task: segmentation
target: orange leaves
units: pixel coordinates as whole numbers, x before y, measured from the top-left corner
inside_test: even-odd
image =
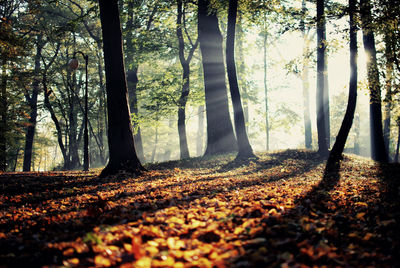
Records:
[[[384,195],[390,188],[379,177],[379,169],[366,162],[346,159],[341,162],[340,179],[333,187],[314,188],[320,184],[324,169],[323,162],[312,152],[288,151],[261,156],[257,161],[240,165],[229,163],[233,157],[226,157],[160,164],[160,170],[150,170],[159,166],[151,166],[149,171],[137,178],[116,178],[100,179],[84,173],[72,172],[44,174],[34,173],[15,179],[0,177],[3,191],[0,196],[0,252],[0,263],[10,266],[17,260],[26,258],[39,266],[120,267],[240,267],[255,266],[259,267],[364,266],[395,266],[400,239],[397,231],[399,223],[398,214],[399,201]]]

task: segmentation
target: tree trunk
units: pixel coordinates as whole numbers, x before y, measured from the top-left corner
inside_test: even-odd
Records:
[[[266,151],[269,151],[270,147],[270,137],[269,116],[269,107],[268,96],[267,75],[267,41],[268,35],[266,27],[264,30],[263,41],[263,56],[264,76],[264,81],[263,79],[264,87],[264,92],[265,110],[265,114],[266,134]]]
[[[241,91],[242,100],[243,104],[243,109],[246,128],[246,132],[249,133],[249,107],[248,92],[247,88],[246,79],[244,78],[246,74],[246,68],[244,56],[243,39],[245,38],[243,29],[242,24],[242,11],[241,13],[239,9],[238,14],[237,32],[236,34],[238,46],[237,44],[238,59],[239,63],[238,62],[238,67],[237,74],[239,82],[239,87]]]
[[[39,91],[39,75],[41,67],[40,63],[43,45],[42,42],[42,35],[38,35],[37,37],[35,61],[34,66],[33,76],[32,91],[32,95],[26,93],[25,97],[27,101],[30,108],[29,123],[26,129],[25,147],[24,152],[23,171],[31,171],[32,153],[35,132],[36,128],[37,116],[38,113],[37,108],[37,102]]]
[[[308,78],[309,74],[308,70],[309,66],[309,58],[308,54],[310,41],[306,34],[305,23],[304,21],[306,12],[306,1],[304,0],[302,2],[302,16],[300,26],[304,43],[303,46],[303,63],[301,77],[302,81],[303,95],[303,110],[305,141],[305,149],[312,149],[312,134],[310,114],[309,86],[309,80]]]
[[[385,37],[385,43],[386,73],[385,85],[386,89],[385,106],[384,112],[383,131],[385,146],[388,155],[390,151],[390,128],[391,120],[392,98],[392,86],[393,74],[394,58],[392,48],[392,40],[391,33],[386,32]]]
[[[185,24],[185,22],[182,23],[182,18],[185,11],[182,4],[182,0],[177,0],[177,35],[179,47],[179,59],[183,70],[182,79],[182,86],[181,95],[178,101],[178,129],[180,149],[180,159],[190,158],[189,151],[187,141],[186,126],[186,122],[185,109],[187,101],[188,96],[190,91],[190,62],[194,52],[197,47],[198,43],[198,38],[195,44],[192,44],[187,58],[185,58],[185,45],[182,30]]]
[[[200,156],[203,152],[204,143],[203,139],[204,129],[204,106],[202,105],[201,104],[198,108],[198,124],[197,139],[196,148],[197,156]]]
[[[6,153],[7,155],[6,146],[7,142],[6,138],[7,126],[7,98],[6,94],[7,84],[7,74],[6,70],[7,64],[7,59],[5,55],[2,55],[2,75],[1,88],[0,111],[1,115],[0,128],[0,171],[6,171],[7,165],[7,160]]]
[[[209,0],[198,0],[198,28],[204,75],[207,127],[207,146],[205,155],[210,155],[219,154],[237,151],[237,143],[233,131],[232,123],[230,118],[225,76],[225,69],[223,55],[222,40],[222,36],[219,28],[217,15],[215,10],[209,10]]]
[[[57,133],[57,140],[64,159],[64,169],[65,169],[70,166],[69,161],[69,157],[68,155],[62,139],[62,130],[59,122],[50,102],[49,97],[51,93],[48,89],[47,86],[47,77],[44,73],[42,82],[43,86],[44,98],[44,102],[45,106],[48,110],[50,112],[51,118],[55,125]]]
[[[370,24],[372,20],[371,12],[371,8],[369,0],[361,0],[360,2],[362,27],[364,48],[367,56],[367,63],[368,79],[370,94],[370,124],[371,146],[371,156],[374,161],[387,162],[388,158],[383,136],[382,123],[381,98],[381,91],[379,79],[379,73],[377,64],[375,43],[374,34]]]
[[[331,151],[329,157],[328,163],[332,164],[337,162],[341,159],[348,135],[352,126],[355,111],[356,107],[357,95],[357,27],[354,18],[355,13],[356,9],[356,5],[355,0],[349,0],[350,34],[350,76],[349,91],[348,102],[346,112],[341,126],[335,142]]]
[[[325,25],[324,4],[324,0],[317,0],[317,91],[316,96],[317,122],[318,144],[318,152],[323,156],[327,156],[329,152],[329,147],[328,143],[329,139],[327,131],[327,116],[325,106],[325,77],[324,72],[326,67],[325,62]]]
[[[248,137],[246,131],[244,115],[241,100],[237,78],[236,71],[234,51],[236,21],[237,13],[237,8],[238,4],[237,0],[229,0],[228,23],[227,30],[226,53],[226,57],[228,77],[234,113],[234,121],[237,140],[239,152],[238,153],[237,158],[243,158],[254,157],[253,151],[249,142]]]
[[[122,36],[119,17],[118,4],[118,0],[99,0],[101,26],[103,35],[103,46],[105,66],[107,98],[108,116],[109,127],[108,140],[110,156],[108,163],[99,176],[103,177],[116,174],[121,171],[135,174],[139,174],[144,170],[136,154],[130,117],[127,90],[127,84],[125,75],[122,42]]]

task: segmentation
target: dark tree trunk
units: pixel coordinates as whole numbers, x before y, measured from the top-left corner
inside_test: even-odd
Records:
[[[381,98],[381,91],[379,79],[379,73],[377,63],[375,43],[374,34],[370,22],[372,21],[371,8],[369,0],[360,0],[361,13],[361,17],[363,36],[364,49],[368,58],[367,63],[368,79],[370,95],[370,124],[371,146],[371,156],[374,161],[387,162],[388,158],[383,136],[382,123]]]
[[[0,128],[0,171],[6,171],[7,165],[6,148],[7,140],[6,142],[7,120],[7,98],[6,94],[7,82],[7,74],[6,70],[7,64],[7,59],[5,55],[2,55],[2,75],[1,88],[0,111],[1,115]]]
[[[178,101],[178,129],[180,149],[180,158],[183,159],[190,157],[187,141],[185,108],[190,90],[190,62],[196,49],[198,45],[198,38],[194,44],[192,44],[186,59],[185,57],[185,46],[184,39],[182,31],[185,24],[185,22],[182,22],[182,18],[185,11],[182,4],[182,0],[177,0],[177,35],[179,47],[179,59],[183,70],[182,79],[182,86],[181,95]]]
[[[232,123],[230,118],[225,76],[225,69],[223,56],[222,37],[218,23],[218,19],[215,10],[209,10],[209,0],[198,0],[198,28],[204,75],[207,127],[207,146],[205,155],[211,155],[237,151],[237,143],[233,131]]]
[[[356,107],[357,95],[357,27],[354,18],[356,7],[355,0],[349,0],[350,34],[350,76],[349,91],[348,102],[346,112],[341,126],[335,142],[331,151],[329,157],[328,163],[332,164],[337,162],[341,159],[348,135],[352,126],[355,111]]]
[[[254,157],[253,151],[249,142],[248,137],[246,131],[244,115],[241,100],[237,78],[236,71],[234,51],[235,38],[235,34],[237,11],[237,7],[238,5],[237,0],[229,0],[228,21],[227,31],[226,52],[226,57],[228,77],[234,113],[234,121],[237,140],[238,146],[238,153],[237,158],[243,158]]]
[[[204,106],[202,105],[201,104],[198,108],[198,124],[197,139],[196,148],[197,156],[199,156],[203,153],[204,141],[203,143],[204,125]]]
[[[37,110],[37,102],[39,91],[39,75],[41,67],[40,63],[43,45],[42,42],[42,36],[38,34],[37,38],[36,51],[33,76],[34,76],[34,80],[32,84],[32,94],[26,93],[25,96],[26,99],[30,108],[29,123],[26,129],[25,147],[24,152],[23,171],[31,171],[32,154],[37,118],[38,111]]]
[[[383,130],[384,140],[386,148],[388,155],[390,151],[390,128],[391,120],[392,98],[392,86],[393,74],[394,58],[392,48],[392,40],[391,33],[386,32],[385,37],[385,43],[386,73],[385,86],[386,90],[385,105],[384,113]]]
[[[317,89],[316,98],[317,120],[318,146],[318,152],[323,156],[327,156],[329,152],[329,139],[327,131],[327,116],[325,106],[325,77],[324,73],[325,69],[325,38],[325,25],[324,4],[324,0],[317,0]]]
[[[110,156],[108,163],[99,176],[103,177],[116,174],[121,171],[135,174],[139,174],[144,170],[136,154],[130,117],[127,90],[127,84],[125,75],[122,42],[122,36],[119,17],[118,4],[118,0],[99,0],[101,26],[103,35],[103,46],[105,65],[106,80],[107,100],[109,128],[108,140]]]
[[[245,37],[242,25],[242,13],[239,9],[238,13],[238,17],[236,37],[237,42],[238,62],[239,60],[237,74],[239,83],[239,87],[241,91],[241,95],[243,104],[243,109],[246,128],[246,132],[249,133],[249,106],[248,93],[246,81],[245,77],[246,73],[246,68],[244,56],[243,40]]]

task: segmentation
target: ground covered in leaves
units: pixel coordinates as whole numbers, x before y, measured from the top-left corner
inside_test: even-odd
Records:
[[[399,165],[379,165],[367,160],[352,156],[346,156],[339,166],[326,171],[324,162],[315,152],[297,151],[285,151],[260,155],[255,159],[245,162],[232,162],[233,156],[171,162],[149,166],[147,172],[136,178],[123,176],[101,179],[97,177],[98,172],[88,173],[77,172],[7,173],[0,174],[0,266],[15,267],[54,266],[141,267],[287,267],[328,266],[389,267],[398,266],[400,262],[400,246]]]

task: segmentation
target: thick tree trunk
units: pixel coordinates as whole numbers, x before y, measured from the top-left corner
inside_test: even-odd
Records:
[[[128,101],[127,88],[124,66],[122,42],[122,36],[119,17],[118,4],[118,0],[99,0],[101,26],[103,35],[103,45],[105,65],[106,80],[107,100],[109,128],[109,137],[108,141],[110,156],[108,164],[99,175],[103,177],[116,174],[121,171],[136,174],[141,173],[144,169],[137,157],[134,142]]]
[[[317,91],[316,96],[317,122],[318,144],[318,152],[323,156],[327,156],[329,152],[329,139],[327,131],[327,116],[325,106],[326,95],[325,92],[325,76],[324,74],[326,66],[325,63],[325,25],[324,4],[324,0],[317,0]]]
[[[370,24],[372,20],[371,12],[371,8],[369,0],[361,0],[360,2],[364,49],[368,58],[367,63],[368,79],[370,94],[370,124],[371,146],[371,156],[374,161],[387,162],[388,158],[383,136],[382,123],[381,98],[381,91],[379,79],[379,73],[377,63],[375,43],[374,34]]]
[[[23,171],[31,171],[32,154],[37,118],[38,111],[37,110],[37,102],[39,91],[39,75],[41,67],[40,63],[43,45],[42,42],[42,35],[38,35],[37,37],[35,61],[34,65],[32,89],[32,94],[26,93],[25,97],[27,101],[30,108],[29,123],[26,129],[25,147],[24,152]]]
[[[7,140],[6,142],[7,120],[7,98],[6,94],[7,84],[7,74],[6,70],[7,64],[7,59],[5,55],[2,55],[2,77],[1,86],[0,111],[1,115],[0,126],[0,171],[6,171],[7,165],[6,148]]]
[[[348,135],[352,126],[355,111],[356,107],[357,95],[357,28],[356,24],[354,20],[354,16],[356,9],[356,5],[355,0],[349,0],[350,32],[350,76],[349,91],[348,102],[346,112],[341,126],[335,142],[331,151],[329,157],[328,163],[332,164],[337,162],[341,159]]]
[[[199,0],[198,5],[198,28],[204,75],[207,127],[207,146],[205,155],[211,155],[237,151],[237,143],[233,131],[232,123],[230,118],[225,76],[225,69],[223,55],[222,40],[222,36],[219,28],[217,15],[215,14],[215,10],[209,10],[209,0]]]
[[[391,46],[392,40],[391,33],[385,33],[385,43],[386,73],[385,86],[386,90],[385,105],[384,113],[383,130],[384,140],[386,148],[388,155],[390,151],[390,128],[391,120],[392,98],[392,85],[393,75],[394,57],[392,49],[392,44]]]
[[[255,156],[251,147],[246,131],[244,115],[241,100],[237,78],[236,71],[234,51],[235,35],[235,29],[237,13],[237,8],[238,4],[237,0],[229,0],[228,23],[227,30],[226,53],[226,57],[228,77],[234,113],[234,121],[237,140],[239,152],[238,153],[237,158],[246,158]]]

